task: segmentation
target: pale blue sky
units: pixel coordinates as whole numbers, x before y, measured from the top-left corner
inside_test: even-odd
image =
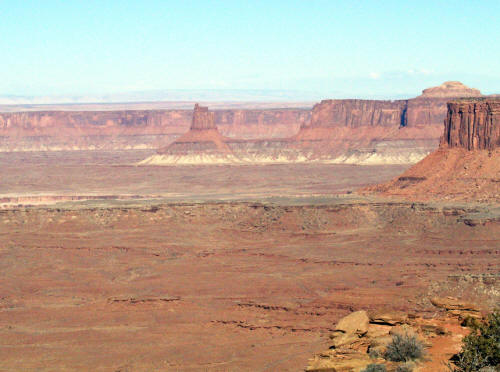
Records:
[[[329,96],[394,96],[419,93],[422,88],[449,80],[459,80],[486,93],[500,93],[500,0],[398,1],[371,0],[345,1],[336,0],[236,1],[144,0],[140,1],[80,0],[0,0],[0,95],[66,95],[107,94],[170,89],[262,89],[291,90]]]

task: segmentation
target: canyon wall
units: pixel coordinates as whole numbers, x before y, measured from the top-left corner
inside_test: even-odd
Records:
[[[367,126],[372,127],[378,126],[391,128],[404,127],[413,127],[435,125],[441,125],[446,116],[448,98],[434,98],[418,97],[413,99],[389,101],[390,100],[364,100],[352,99],[324,100],[314,106],[312,113],[310,122],[302,127],[340,127],[355,128]]]
[[[187,131],[192,120],[192,110],[119,110],[117,111],[47,111],[0,113],[0,151],[66,150],[91,149],[115,150],[132,149],[155,149],[170,143]],[[252,109],[248,110],[231,109],[214,111],[214,120],[221,133],[228,136],[240,138],[271,138],[291,136],[297,132],[301,124],[309,119],[310,109]]]
[[[194,115],[186,110],[63,111],[0,113],[0,151],[61,150],[99,149],[112,150],[161,148],[160,153],[165,153],[169,144],[176,144],[181,153],[200,158],[207,152],[238,153],[237,158],[247,161],[305,161],[311,160],[346,163],[412,163],[419,160],[438,146],[447,109],[446,102],[454,97],[480,95],[478,90],[469,88],[458,82],[447,82],[439,86],[424,90],[421,96],[406,100],[371,100],[345,99],[325,100],[315,105],[312,109],[223,109],[209,112],[207,108],[196,107]],[[170,148],[170,152],[177,154],[177,150]]]
[[[471,200],[483,202],[500,202],[500,99],[490,98],[457,99],[449,103],[440,147],[397,178],[387,183],[371,187],[366,190],[387,195],[401,196],[413,199],[466,200]]]
[[[453,148],[456,147],[471,150],[491,150],[500,147],[500,99],[493,99],[477,100],[470,100],[456,101],[448,103],[448,111],[445,123],[444,133],[440,144]]]
[[[310,123],[305,127],[340,127],[357,128],[363,126],[374,126],[397,127],[402,124],[402,118],[406,101],[361,100],[355,99],[340,99],[338,100],[324,100],[314,106]]]
[[[419,97],[414,99],[390,101],[384,100],[325,100],[314,106],[312,111],[310,124],[302,126],[300,130],[294,138],[294,146],[304,153],[308,159],[338,163],[361,164],[403,164],[417,162],[438,146],[444,119],[446,115],[446,99]]]

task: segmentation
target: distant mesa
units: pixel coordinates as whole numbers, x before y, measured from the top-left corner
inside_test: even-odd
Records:
[[[439,86],[428,88],[423,90],[420,97],[427,98],[450,98],[473,97],[478,97],[482,95],[478,89],[470,88],[458,81],[447,81]]]
[[[215,124],[216,115],[206,108],[195,104],[191,126],[189,131],[169,145],[158,150],[158,154],[145,160],[139,164],[164,165],[177,164],[248,163],[273,163],[312,162],[358,164],[407,164],[416,163],[438,147],[447,110],[448,97],[475,95],[481,94],[478,90],[469,88],[458,82],[447,82],[438,87],[425,89],[422,96],[412,99],[391,101],[386,100],[336,99],[324,100],[314,106],[310,115],[310,120],[301,124],[297,133],[291,137],[283,138],[251,139],[239,139],[222,136]]]
[[[282,108],[244,109],[240,106],[212,111],[197,104],[192,112],[185,110],[168,110],[134,109],[90,111],[65,111],[60,108],[52,111],[29,111],[0,113],[0,151],[110,150],[159,149],[157,154],[140,163],[163,165],[175,164],[250,163],[279,163],[312,162],[355,164],[414,164],[438,147],[447,110],[447,102],[458,97],[472,98],[481,94],[478,90],[467,87],[459,82],[445,82],[441,86],[425,89],[421,96],[412,99],[396,100],[330,99],[316,104],[313,108],[287,108],[285,103]],[[461,128],[459,141],[467,141],[469,146],[484,146],[473,134],[466,139]]]
[[[413,199],[470,200],[485,202],[500,202],[500,99],[489,98],[464,99],[456,100],[449,103],[444,129],[439,148],[407,171],[399,177],[387,183],[367,188],[367,192],[374,192],[389,196],[401,196]]]

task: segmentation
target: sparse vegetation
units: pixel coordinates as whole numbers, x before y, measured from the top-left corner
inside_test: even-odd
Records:
[[[370,364],[361,372],[386,372],[387,370],[384,364]]]
[[[395,372],[412,372],[414,369],[414,364],[410,363],[407,363],[400,365],[396,368]]]
[[[378,350],[374,349],[370,349],[369,354],[370,358],[372,359],[376,359],[380,357],[381,357],[381,353]]]
[[[395,334],[392,339],[392,340],[387,346],[386,351],[384,355],[385,359],[396,362],[405,362],[414,360],[419,359],[424,355],[424,348],[422,344],[415,335],[410,335],[406,333],[404,334]]]
[[[450,366],[450,370],[456,372],[498,371],[500,371],[500,311],[496,311],[489,315],[486,321],[481,323],[473,322],[468,322],[472,332],[463,339],[462,349],[456,357],[455,366]]]

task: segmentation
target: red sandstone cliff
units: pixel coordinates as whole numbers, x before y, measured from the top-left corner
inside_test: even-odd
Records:
[[[0,151],[60,150],[85,149],[115,149],[148,148],[155,149],[166,145],[187,131],[192,120],[192,110],[123,110],[121,111],[43,111],[0,113]],[[214,112],[214,120],[222,134],[238,138],[270,138],[291,136],[296,133],[301,123],[309,119],[310,109],[269,109],[236,110],[228,109]]]
[[[214,113],[209,111],[207,107],[203,107],[195,104],[192,121],[189,131],[178,138],[174,142],[158,151],[159,154],[171,154],[175,155],[180,154],[199,154],[201,150],[205,153],[231,153],[231,151],[225,142],[227,138],[221,135],[215,123],[215,117]]]
[[[169,145],[159,149],[156,154],[140,162],[141,165],[201,164],[254,163],[271,163],[296,161],[300,156],[297,151],[289,146],[290,141],[286,139],[234,139],[221,135],[215,123],[215,113],[209,111],[207,107],[202,107],[196,104],[194,108],[192,124],[188,131]]]
[[[203,107],[195,104],[194,108],[192,121],[190,131],[203,131],[212,129],[217,130],[215,123],[215,116],[213,112],[209,112],[207,107]]]
[[[445,123],[444,133],[441,141],[442,145],[446,145],[452,148],[455,147],[464,148],[469,150],[482,149],[492,150],[496,148],[500,147],[500,100],[492,100],[462,101],[448,103],[448,114]]]
[[[446,103],[441,99],[413,99],[409,100],[388,101],[380,100],[326,100],[314,106],[309,125],[302,126],[298,134],[293,137],[296,147],[307,153],[309,158],[319,160],[332,159],[337,162],[364,164],[397,163],[409,163],[416,162],[437,147],[442,130],[442,124],[446,111]]]
[[[355,128],[363,126],[374,126],[397,127],[402,124],[403,111],[405,106],[406,101],[359,100],[355,99],[341,99],[339,100],[324,100],[320,103],[314,106],[309,125],[306,127],[342,127]]]
[[[254,159],[259,156],[270,161],[282,161],[288,159],[318,160],[359,163],[375,163],[386,162],[407,163],[415,162],[437,147],[442,130],[442,123],[446,114],[447,97],[480,94],[477,90],[468,88],[456,82],[448,82],[439,87],[426,89],[421,96],[414,99],[393,101],[348,99],[342,100],[326,100],[314,106],[313,110],[285,109],[253,110],[219,110],[209,114],[207,109],[195,110],[194,115],[201,115],[193,123],[211,131],[194,137],[195,127],[176,142],[184,144],[184,152],[202,154],[208,143],[219,143],[214,149],[227,149],[226,145],[246,159]],[[0,151],[23,150],[163,148],[188,130],[191,113],[185,110],[134,110],[130,111],[75,112],[61,111],[0,114]]]
[[[335,162],[370,163],[392,162],[397,163],[409,163],[418,161],[437,147],[442,133],[442,124],[446,114],[448,97],[476,96],[481,94],[478,90],[469,88],[458,82],[446,82],[440,86],[424,90],[422,95],[414,99],[390,101],[384,100],[324,100],[313,107],[310,123],[302,126],[298,134],[293,137],[296,147],[309,154],[309,158],[316,159],[335,158]]]
[[[445,199],[472,200],[486,202],[500,202],[500,99],[487,98],[452,101],[448,105],[447,117],[444,123],[444,131],[439,149],[428,156],[399,177],[385,184],[370,187],[366,191],[381,193],[386,195],[401,196],[414,199]]]

